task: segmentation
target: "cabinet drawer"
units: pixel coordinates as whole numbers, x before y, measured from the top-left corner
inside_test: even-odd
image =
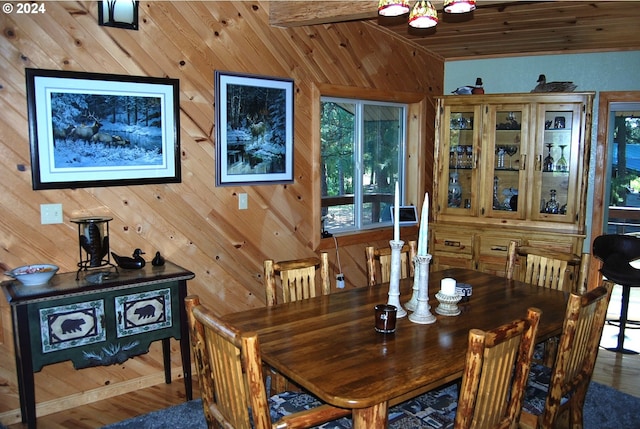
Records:
[[[503,237],[480,235],[479,240],[479,253],[481,258],[488,257],[502,259],[506,261],[509,243],[514,240],[520,245],[520,240],[512,237]]]
[[[472,258],[473,242],[473,234],[458,234],[447,232],[436,231],[434,234],[434,249],[431,251],[438,255],[442,254],[455,255],[460,258]]]

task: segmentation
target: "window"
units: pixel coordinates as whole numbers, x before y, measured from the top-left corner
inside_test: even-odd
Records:
[[[405,154],[407,105],[403,104],[328,97],[321,97],[320,137],[321,141],[321,202],[323,231],[331,233],[353,231],[391,225],[391,208],[394,200],[395,181],[400,184],[400,196],[404,195],[404,164]]]
[[[640,219],[637,214],[640,203],[640,105],[636,103],[611,103],[610,110],[609,129],[612,133],[610,149],[612,153],[610,170],[609,205],[608,219],[606,233],[621,234],[640,231]]]

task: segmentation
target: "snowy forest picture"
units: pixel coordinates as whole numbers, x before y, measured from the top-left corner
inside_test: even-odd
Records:
[[[178,98],[178,80],[27,69],[28,96],[34,189],[143,184],[180,182]]]
[[[216,119],[218,134],[216,169],[216,185],[242,184],[262,184],[293,182],[293,80],[216,72]]]

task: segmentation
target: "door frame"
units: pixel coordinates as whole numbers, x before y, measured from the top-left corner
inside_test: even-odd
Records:
[[[594,191],[589,242],[589,252],[591,252],[593,240],[604,232],[604,226],[605,210],[608,210],[608,202],[606,205],[604,200],[609,182],[607,175],[608,164],[609,128],[609,122],[610,108],[612,103],[623,102],[635,103],[640,102],[640,91],[613,91],[611,92],[600,92],[599,94],[595,164]],[[591,258],[595,263],[590,264],[589,275],[588,290],[595,288],[601,283],[602,276],[599,270],[601,267],[601,262],[596,258]]]

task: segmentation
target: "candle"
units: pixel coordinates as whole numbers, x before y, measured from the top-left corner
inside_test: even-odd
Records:
[[[455,287],[456,289],[456,280],[452,278],[443,278],[441,281],[441,293],[444,295],[451,296],[455,296],[456,294]]]
[[[428,226],[429,206],[428,193],[426,193],[424,200],[421,214],[421,218],[419,230],[417,254],[421,256],[426,256],[428,253]]]
[[[400,207],[399,190],[399,186],[396,180],[395,188],[394,211],[394,220],[393,241],[400,241],[399,223],[400,219],[399,211]]]

